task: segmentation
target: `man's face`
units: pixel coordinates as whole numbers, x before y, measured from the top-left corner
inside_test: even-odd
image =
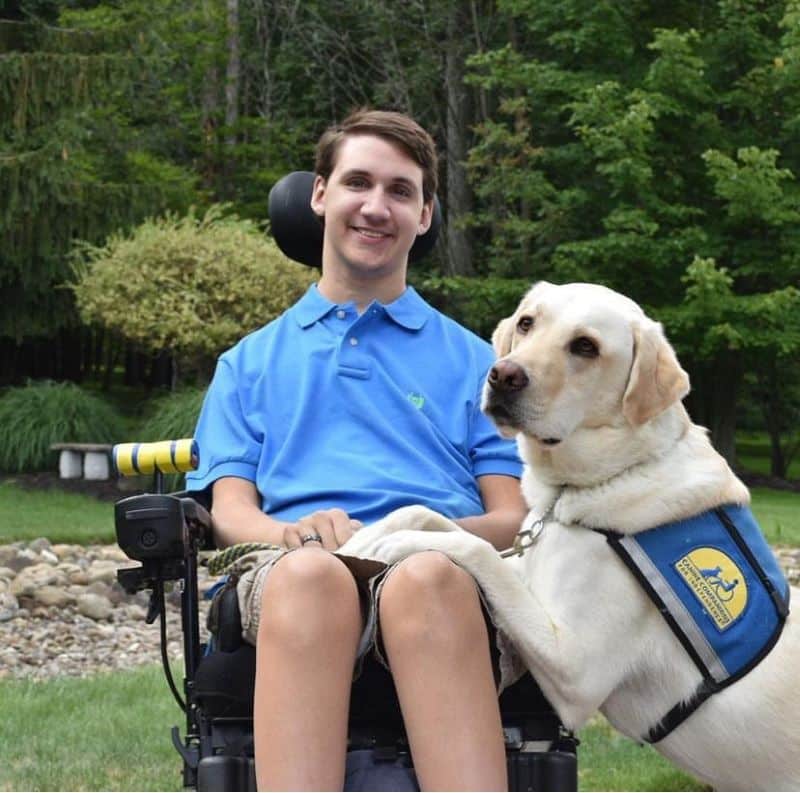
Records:
[[[408,253],[417,235],[426,232],[430,225],[432,205],[423,203],[422,182],[422,169],[403,151],[381,138],[369,135],[354,135],[346,137],[340,144],[334,168],[327,182],[318,176],[315,182],[311,202],[312,209],[325,219],[323,269],[341,268],[359,275],[378,277],[406,269]]]

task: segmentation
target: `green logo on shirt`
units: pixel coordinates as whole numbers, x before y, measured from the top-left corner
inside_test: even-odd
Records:
[[[425,402],[425,399],[422,395],[411,392],[407,396],[408,400],[417,408],[421,410]]]

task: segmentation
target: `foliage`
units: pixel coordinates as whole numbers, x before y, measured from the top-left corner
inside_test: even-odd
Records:
[[[192,212],[183,217],[172,214],[147,220],[129,234],[113,234],[103,246],[84,245],[78,249],[73,287],[81,315],[86,323],[98,323],[149,350],[170,350],[180,361],[180,367],[207,373],[214,358],[242,336],[274,318],[301,296],[313,279],[312,269],[288,261],[271,240],[264,237],[253,222],[224,214],[224,206],[212,206],[201,218]]]
[[[151,402],[141,423],[141,428],[135,440],[145,442],[186,438],[192,438],[206,392],[206,388],[192,388],[188,387],[161,396]]]
[[[75,384],[40,381],[5,391],[0,398],[0,471],[8,472],[39,471],[54,467],[55,453],[50,451],[50,444],[64,442],[114,443],[120,439],[122,431],[121,419],[114,409],[100,398],[88,393]]]
[[[195,198],[195,177],[185,166],[167,163],[160,150],[137,154],[147,126],[132,118],[143,103],[142,78],[149,70],[148,60],[133,48],[124,49],[115,31],[58,30],[35,19],[25,22],[0,20],[0,30],[12,32],[7,36],[0,35],[0,49],[6,50],[0,59],[0,302],[5,307],[0,317],[0,336],[12,337],[18,342],[24,337],[49,335],[78,324],[70,292],[54,288],[68,276],[67,254],[75,237],[97,243],[113,230],[136,223],[147,214],[164,208],[183,209]]]
[[[500,318],[512,315],[520,300],[530,287],[530,282],[524,280],[493,277],[477,278],[459,277],[439,277],[429,276],[419,280],[415,285],[429,302],[485,339],[489,340]]]
[[[228,200],[241,217],[264,220],[269,188],[286,171],[311,167],[314,141],[326,126],[360,104],[408,110],[436,135],[441,155],[442,245],[416,270],[420,277],[460,272],[508,279],[600,282],[629,294],[667,324],[694,384],[689,406],[731,460],[737,402],[770,396],[767,423],[777,449],[798,401],[790,372],[799,368],[789,288],[800,283],[800,136],[800,0],[733,0],[613,3],[582,0],[473,0],[469,3],[377,0],[163,1],[156,16],[145,0],[16,0],[12,22],[0,22],[0,296],[0,334],[27,340],[77,321],[69,291],[54,288],[67,274],[66,251],[75,237],[99,246],[111,231],[130,228],[147,215]],[[451,284],[448,297],[430,294],[485,335],[498,315],[483,320],[478,304],[505,312],[492,296],[472,305]],[[707,285],[702,299],[694,286],[713,276],[709,268],[731,280]],[[466,162],[471,178],[468,188],[458,178]],[[743,330],[753,320],[756,334]]]
[[[689,404],[695,418],[708,425],[719,449],[732,461],[736,401],[748,369],[762,382],[779,359],[790,366],[800,360],[796,285],[799,281],[800,148],[796,146],[800,105],[800,3],[794,0],[759,3],[726,0],[700,5],[682,0],[667,7],[648,0],[625,6],[569,0],[554,5],[543,0],[498,0],[500,12],[526,35],[472,57],[471,82],[498,95],[497,113],[478,129],[479,141],[470,154],[469,168],[482,206],[473,216],[474,226],[487,237],[486,258],[490,272],[604,283],[638,300],[666,324],[695,388]],[[785,391],[789,382],[771,377],[770,383]]]

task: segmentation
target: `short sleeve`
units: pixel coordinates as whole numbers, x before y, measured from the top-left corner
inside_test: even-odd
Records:
[[[470,453],[472,460],[473,474],[476,478],[485,475],[507,475],[520,478],[523,466],[518,453],[516,441],[504,439],[498,432],[494,424],[481,410],[481,402],[484,383],[489,366],[478,381],[471,420],[471,436]]]
[[[214,376],[205,397],[194,436],[199,449],[199,466],[197,470],[188,474],[186,478],[188,491],[197,491],[206,489],[218,479],[225,476],[235,476],[255,482],[263,438],[258,437],[249,425],[242,408],[241,391],[246,385],[238,375],[227,354],[219,359]]]

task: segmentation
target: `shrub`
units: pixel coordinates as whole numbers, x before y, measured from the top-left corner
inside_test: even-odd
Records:
[[[193,437],[195,428],[205,394],[206,388],[187,387],[154,399],[146,411],[136,441],[148,442],[164,440],[174,440]],[[167,492],[183,488],[183,474],[171,474],[164,477],[164,486]]]
[[[173,440],[192,437],[194,432],[206,390],[205,388],[185,388],[156,398],[147,409],[136,441],[145,441]]]
[[[8,389],[0,398],[0,471],[9,472],[37,471],[51,468],[55,465],[54,452],[50,451],[50,444],[62,442],[114,443],[120,440],[123,432],[123,423],[118,413],[100,397],[89,393],[73,383],[58,383],[51,381],[32,381],[25,386]]]
[[[265,237],[253,222],[225,215],[225,205],[215,205],[200,219],[192,213],[184,217],[169,214],[162,218],[148,219],[128,235],[114,234],[100,247],[84,244],[76,248],[74,267],[76,280],[72,285],[81,317],[88,323],[98,323],[151,352],[169,350],[179,362],[178,371],[187,368],[205,375],[218,354],[249,332],[271,320],[299,298],[315,277],[316,271],[286,259],[272,240]]]

